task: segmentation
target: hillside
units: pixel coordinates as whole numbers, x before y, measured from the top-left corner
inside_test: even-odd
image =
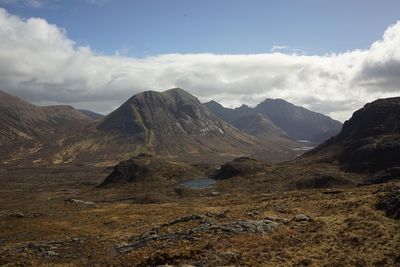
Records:
[[[44,107],[36,106],[16,97],[0,91],[0,145],[13,145],[24,142],[44,138],[49,138],[49,136],[59,133],[64,133],[67,131],[73,131],[86,125],[91,122],[92,119],[81,112],[69,106],[50,106]]]
[[[336,136],[328,140],[323,144],[309,153],[310,156],[327,155],[332,159],[337,160],[344,170],[359,172],[375,172],[394,167],[400,167],[400,97],[393,98],[381,99],[367,104],[361,109],[355,112],[351,118],[344,123],[342,131]]]

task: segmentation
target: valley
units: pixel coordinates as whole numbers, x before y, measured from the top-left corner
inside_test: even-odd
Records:
[[[377,209],[376,205],[380,198],[399,186],[395,183],[366,186],[279,191],[269,189],[268,183],[260,183],[250,189],[250,183],[240,180],[230,181],[219,181],[211,188],[194,190],[174,184],[171,189],[159,184],[135,185],[129,188],[101,189],[94,187],[102,182],[107,173],[104,168],[65,166],[63,167],[2,169],[0,180],[1,189],[0,234],[1,238],[0,263],[5,266],[90,266],[94,265],[115,266],[154,266],[166,264],[176,265],[211,266],[239,265],[246,266],[396,266],[400,260],[398,234],[400,230],[398,221],[385,216],[384,211]],[[156,236],[152,231],[159,229]]]
[[[321,144],[302,139],[296,139],[278,126],[265,114],[248,112],[243,115],[233,115],[239,119],[231,123],[212,113],[194,97],[180,88],[160,92],[146,92],[133,96],[116,110],[105,117],[68,108],[83,118],[74,128],[60,128],[55,121],[53,134],[43,137],[39,134],[15,143],[5,142],[2,146],[2,159],[0,171],[0,264],[6,266],[233,266],[395,266],[400,264],[400,227],[398,220],[400,212],[399,153],[399,98],[381,99],[366,105],[345,122],[341,131]],[[18,134],[13,127],[8,127],[4,140]],[[30,109],[38,109],[25,103],[18,108],[19,112],[27,105]],[[19,116],[18,125],[25,125],[24,116]],[[228,113],[237,111],[225,109]]]
[[[0,267],[321,267],[400,267],[400,0],[292,1],[173,0],[131,1],[93,0],[0,0]]]

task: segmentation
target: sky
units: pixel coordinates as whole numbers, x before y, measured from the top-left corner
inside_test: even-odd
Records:
[[[180,87],[194,94],[202,101],[215,100],[230,108],[244,104],[253,106],[267,98],[283,98],[293,103],[330,116],[341,121],[348,119],[354,111],[374,99],[400,95],[400,0],[339,0],[335,1],[315,0],[281,1],[249,0],[148,0],[144,1],[106,0],[0,0],[0,89],[40,105],[55,104],[66,104],[106,114],[116,108],[132,95],[145,90],[161,91],[175,87]]]

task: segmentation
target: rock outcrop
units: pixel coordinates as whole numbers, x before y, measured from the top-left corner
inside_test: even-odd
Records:
[[[216,179],[226,179],[231,178],[237,176],[246,175],[244,176],[253,175],[266,170],[267,164],[252,158],[246,157],[241,157],[233,160],[221,166],[213,178]]]
[[[371,103],[367,104],[361,109],[355,112],[350,120],[346,121],[341,132],[336,136],[330,139],[320,146],[307,154],[311,155],[316,155],[331,154],[331,158],[336,159],[341,165],[344,170],[355,172],[366,172],[373,173],[396,167],[400,167],[400,97],[377,100]],[[397,172],[387,171],[384,177],[395,176]]]
[[[150,154],[142,154],[125,161],[121,162],[115,166],[112,173],[106,177],[104,181],[100,185],[100,187],[113,184],[124,184],[134,182],[147,182],[150,180],[160,179],[167,180],[175,180],[193,178],[202,176],[202,173],[197,169],[191,165],[183,163],[180,163],[156,157]]]

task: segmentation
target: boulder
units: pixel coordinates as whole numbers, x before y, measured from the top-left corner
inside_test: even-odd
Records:
[[[299,222],[302,221],[309,221],[310,219],[311,218],[304,214],[298,214],[294,216],[292,220],[295,221]]]

